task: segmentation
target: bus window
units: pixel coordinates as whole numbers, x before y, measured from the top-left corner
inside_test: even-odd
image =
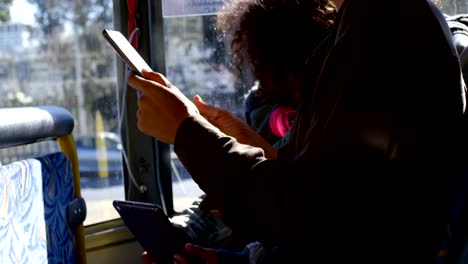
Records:
[[[120,139],[118,128],[119,119],[116,84],[115,55],[102,38],[101,34],[102,28],[113,28],[112,0],[96,1],[85,0],[81,1],[52,1],[14,0],[2,5],[0,19],[0,106],[11,106],[59,105],[67,109],[75,116],[74,135],[76,142],[81,172],[81,191],[87,205],[87,216],[84,224],[88,225],[116,218],[117,214],[113,208],[111,201],[115,199],[124,199],[124,192],[122,176],[122,159]],[[12,149],[1,149],[0,156],[3,164],[27,157],[49,153],[57,147],[55,143],[44,142]]]
[[[451,15],[460,14],[464,14],[468,13],[468,1],[464,0],[434,0],[435,3],[439,2],[439,5],[441,10],[444,14]]]

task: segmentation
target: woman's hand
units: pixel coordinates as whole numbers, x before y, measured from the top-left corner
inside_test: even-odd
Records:
[[[152,260],[148,253],[145,250],[140,256],[142,260],[142,263],[145,264],[156,264],[156,262]]]
[[[205,248],[188,243],[185,246],[185,250],[187,254],[196,258],[197,259],[195,263],[218,264],[218,253],[215,249]],[[194,264],[194,262],[189,258],[185,256],[179,255],[175,255],[174,259],[174,263],[179,264]]]
[[[263,138],[258,134],[244,121],[238,118],[228,111],[205,103],[198,95],[194,97],[194,102],[200,113],[204,117],[212,124],[220,129],[224,133],[236,138],[240,143],[258,147],[263,149],[267,158],[272,159],[276,159],[277,155],[277,151]]]
[[[205,248],[188,243],[185,246],[185,255],[174,255],[174,264],[194,264],[199,263],[214,264],[218,264],[218,254],[216,250],[208,248]],[[141,255],[142,262],[145,264],[158,264],[153,260],[145,250]],[[196,261],[193,261],[195,257]]]
[[[173,144],[178,129],[182,122],[189,116],[199,114],[197,107],[185,96],[181,93],[179,89],[171,84],[162,74],[147,70],[142,70],[143,78],[134,74],[130,74],[128,80],[128,84],[132,87],[138,90],[138,111],[137,113],[138,121],[137,125],[140,131],[169,144]]]

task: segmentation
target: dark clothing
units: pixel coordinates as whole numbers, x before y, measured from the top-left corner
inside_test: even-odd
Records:
[[[188,117],[182,124],[175,139],[175,152],[207,196],[206,205],[219,209],[227,223],[243,233],[248,241],[260,240],[267,245],[277,245],[292,263],[433,263],[454,199],[455,187],[461,175],[458,165],[460,130],[464,108],[464,93],[458,59],[446,21],[438,9],[426,0],[377,1],[373,0],[347,0],[342,7],[331,36],[309,61],[311,69],[320,68],[318,78],[311,78],[303,93],[303,100],[287,150],[283,149],[279,160],[266,160],[261,149],[242,145],[220,132],[199,116]]]
[[[245,108],[246,108],[245,115],[245,119],[247,123],[251,127],[270,144],[277,150],[287,144],[289,137],[289,132],[285,135],[279,135],[273,130],[278,127],[273,127],[272,123],[272,114],[276,111],[286,108],[294,113],[296,109],[291,109],[290,107],[292,100],[284,97],[280,99],[273,96],[262,98],[258,96],[258,90],[256,86],[254,86],[249,91],[246,97]],[[288,132],[289,126],[284,127],[280,127]],[[287,122],[293,121],[294,118],[290,118]],[[294,114],[290,116],[296,116]]]

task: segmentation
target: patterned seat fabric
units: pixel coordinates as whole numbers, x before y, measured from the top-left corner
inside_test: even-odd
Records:
[[[69,227],[67,219],[67,206],[73,199],[73,176],[70,162],[63,152],[58,152],[32,159],[24,160],[5,165],[0,167],[0,263],[47,263],[51,264],[58,263],[76,263],[76,251],[73,238],[75,228]]]

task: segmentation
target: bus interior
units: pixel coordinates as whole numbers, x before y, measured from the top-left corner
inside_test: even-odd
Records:
[[[226,0],[42,0],[10,0],[0,3],[0,91],[1,119],[10,114],[6,109],[46,106],[57,106],[70,112],[75,126],[64,128],[73,138],[79,172],[79,194],[86,202],[86,215],[82,223],[82,246],[77,254],[82,256],[77,263],[99,264],[142,263],[142,247],[128,229],[113,206],[113,200],[125,200],[151,203],[160,206],[168,216],[176,216],[196,203],[204,193],[194,181],[174,152],[173,147],[140,132],[137,127],[137,92],[127,86],[128,68],[101,35],[104,28],[122,32],[154,71],[162,73],[189,98],[198,95],[211,104],[227,109],[240,118],[244,118],[245,95],[256,82],[251,75],[239,75],[231,64],[229,40],[216,30],[216,14]],[[5,144],[0,139],[0,164],[3,165],[57,151],[61,148],[54,139],[57,135],[46,134],[41,139]],[[468,0],[440,0],[440,10],[449,18],[468,13]],[[468,35],[454,33],[454,43],[459,53],[462,66],[468,61]],[[21,115],[11,113],[16,119],[32,117],[27,113]],[[468,15],[465,23],[454,23],[454,27],[468,27]],[[1,229],[0,225],[0,245],[3,246]],[[2,213],[0,197],[0,218]]]

